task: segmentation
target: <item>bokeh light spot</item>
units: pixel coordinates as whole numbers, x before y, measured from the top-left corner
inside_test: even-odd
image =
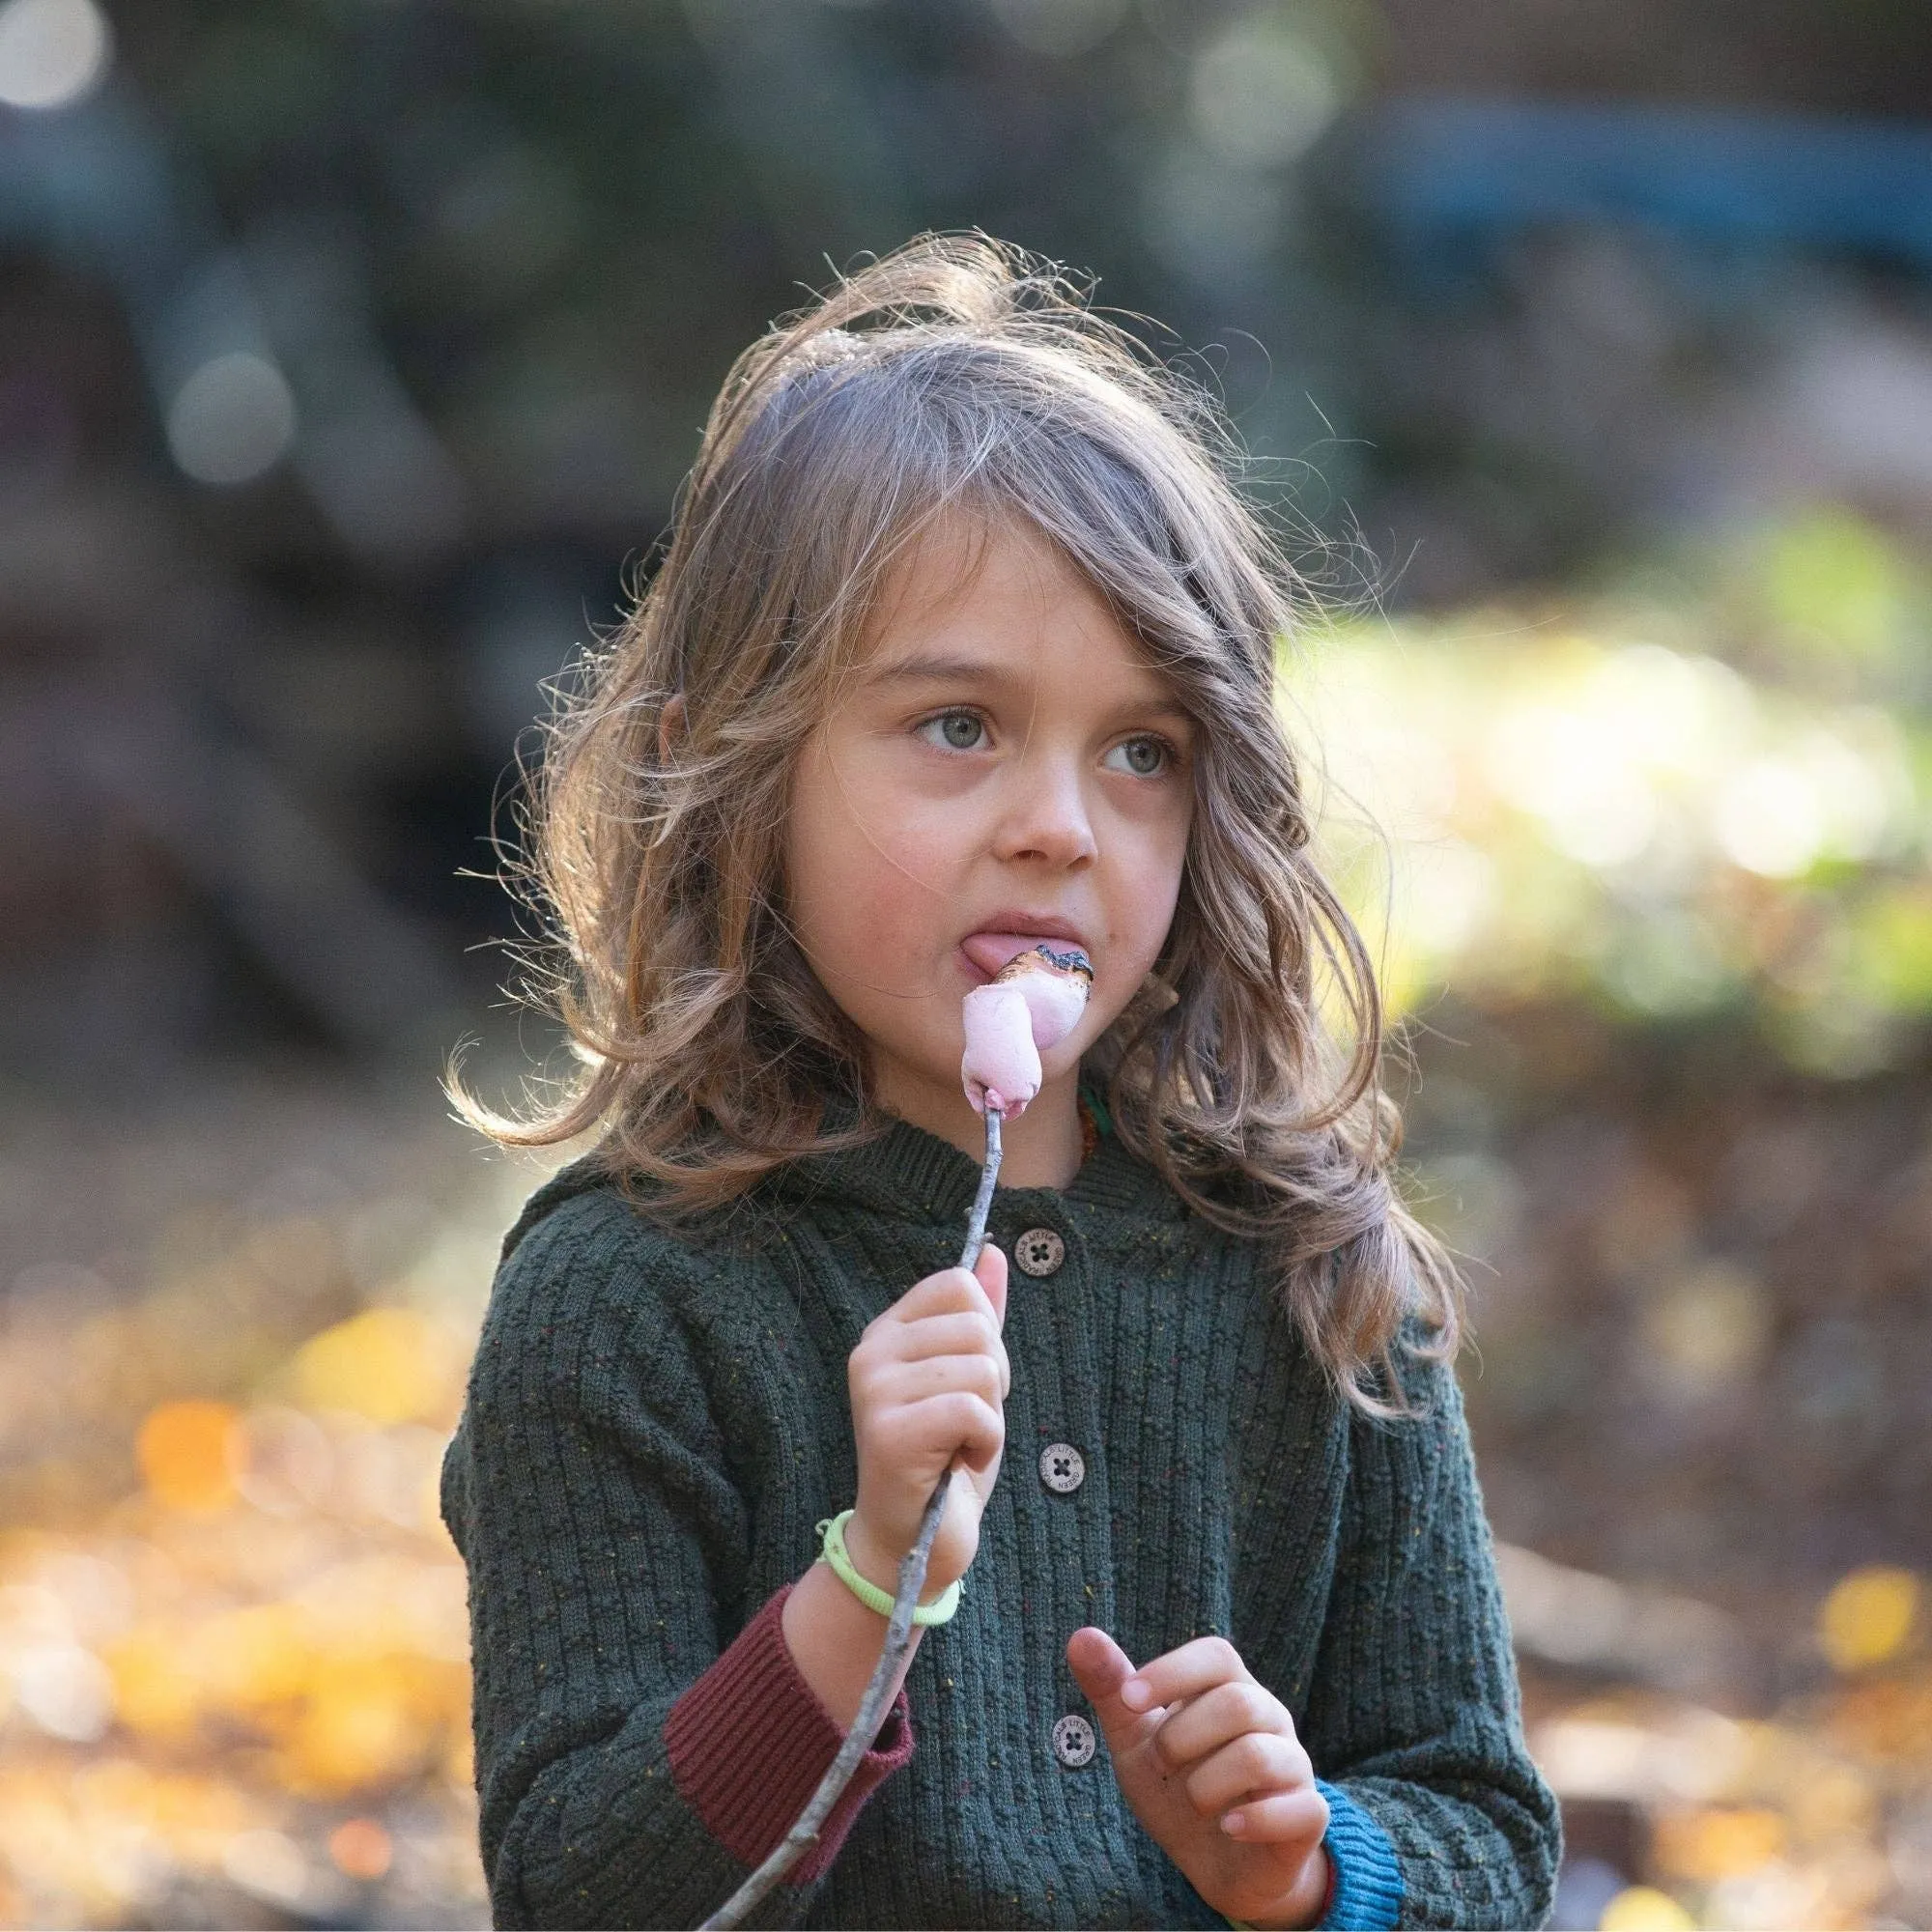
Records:
[[[1873,1566],[1855,1571],[1836,1583],[1820,1607],[1818,1626],[1819,1641],[1829,1662],[1839,1671],[1852,1672],[1888,1662],[1902,1649],[1917,1620],[1921,1587],[1915,1573],[1894,1567]]]
[[[1788,1833],[1780,1814],[1761,1808],[1713,1806],[1658,1821],[1658,1858],[1670,1873],[1695,1883],[1708,1884],[1755,1872],[1785,1852]]]
[[[136,1439],[136,1458],[149,1493],[167,1507],[193,1513],[213,1513],[227,1506],[236,1493],[235,1471],[238,1463],[237,1413],[228,1404],[191,1400],[164,1404],[153,1410],[143,1423]]]
[[[1236,21],[1197,57],[1190,88],[1191,120],[1202,141],[1222,158],[1239,166],[1266,168],[1286,164],[1306,152],[1328,127],[1343,103],[1343,87],[1328,54],[1266,11]]]
[[[345,1410],[385,1427],[429,1416],[437,1410],[445,1394],[437,1339],[427,1321],[412,1311],[394,1308],[371,1309],[310,1339],[296,1359],[297,1381],[303,1400],[316,1408]]]
[[[285,454],[294,438],[297,420],[294,398],[280,371],[262,355],[239,351],[215,356],[194,371],[177,393],[166,417],[170,450],[182,470],[197,482],[229,487],[249,481],[265,473]]]
[[[1932,1010],[1932,890],[1916,883],[1877,892],[1858,908],[1850,923],[1853,969],[1861,989],[1887,1009],[1919,1011]]]
[[[74,1744],[95,1744],[105,1734],[114,1713],[113,1682],[105,1666],[90,1651],[69,1641],[32,1646],[17,1653],[11,1662],[14,1693],[21,1711],[44,1733]]]
[[[107,19],[93,0],[14,0],[0,9],[0,100],[17,108],[49,109],[73,105],[97,88],[111,61],[112,38]]]
[[[1645,1313],[1641,1325],[1645,1358],[1662,1386],[1686,1400],[1704,1401],[1742,1379],[1757,1366],[1769,1343],[1769,1306],[1762,1286],[1747,1272],[1723,1262],[1715,1262],[1670,1282]]]
[[[412,1702],[406,1676],[415,1676],[419,1667],[414,1660],[336,1658],[324,1661],[317,1669],[310,1695],[288,1743],[284,1771],[292,1788],[319,1797],[343,1795],[402,1778],[419,1768],[440,1733]]]
[[[1793,877],[1804,871],[1817,857],[1825,841],[1824,814],[1809,774],[1794,763],[1764,759],[1747,764],[1732,776],[1718,796],[1715,824],[1718,841],[1724,853],[1743,868],[1772,878]]]
[[[1785,649],[1817,658],[1848,660],[1865,668],[1882,667],[1898,654],[1910,593],[1907,576],[1890,541],[1870,524],[1837,506],[1822,506],[1772,532],[1765,546],[1761,579],[1765,609],[1780,629]]]
[[[1598,1921],[1599,1932],[1691,1932],[1697,1922],[1688,1910],[1665,1892],[1648,1886],[1636,1886],[1626,1889],[1610,1901]]]
[[[223,1851],[222,1867],[226,1875],[242,1889],[256,1897],[287,1910],[298,1907],[308,1883],[307,1862],[299,1847],[281,1831],[258,1829],[238,1833]]]
[[[337,1867],[349,1877],[368,1882],[380,1880],[387,1873],[392,1861],[393,1849],[389,1833],[378,1820],[364,1816],[350,1818],[335,1829],[328,1840],[329,1853]]]

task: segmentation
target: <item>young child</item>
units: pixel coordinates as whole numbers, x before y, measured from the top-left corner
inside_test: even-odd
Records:
[[[444,1515],[469,1567],[482,1848],[498,1925],[698,1925],[778,1844],[830,1766],[883,1647],[888,1598],[928,1495],[952,1469],[911,1656],[884,1725],[820,1838],[760,1908],[759,1923],[838,1926],[1533,1926],[1548,1912],[1560,1845],[1556,1805],[1524,1751],[1512,1656],[1452,1360],[1461,1294],[1452,1267],[1391,1190],[1398,1122],[1378,1082],[1380,1014],[1363,945],[1309,855],[1306,803],[1271,692],[1293,581],[1230,480],[1229,444],[1208,406],[1035,264],[983,240],[924,239],[859,274],[740,358],[710,419],[662,568],[555,733],[536,808],[537,875],[568,964],[555,992],[584,1072],[543,1119],[473,1118],[513,1145],[600,1132],[595,1149],[536,1193],[509,1234],[443,1485]],[[972,1273],[955,1266],[984,1140],[961,1086],[962,999],[1033,937],[1088,952],[1092,996],[1008,1139],[988,1247]],[[1324,978],[1352,1015],[1347,1053],[1323,1030]]]

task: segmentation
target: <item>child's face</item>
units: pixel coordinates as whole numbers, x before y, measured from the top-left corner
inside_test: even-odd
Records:
[[[1035,933],[1077,942],[1090,954],[1095,979],[1081,1025],[1042,1058],[1047,1089],[1073,1079],[1081,1056],[1139,989],[1165,941],[1177,900],[1192,814],[1192,723],[1091,585],[1042,539],[1013,531],[985,533],[975,554],[956,530],[918,552],[886,595],[867,653],[804,749],[795,777],[787,857],[790,909],[802,947],[825,988],[872,1043],[877,1094],[893,1112],[940,1131],[972,1127],[960,1078],[963,995],[987,981],[1011,948],[978,935]]]

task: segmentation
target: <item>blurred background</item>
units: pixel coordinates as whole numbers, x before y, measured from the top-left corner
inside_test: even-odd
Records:
[[[498,993],[516,923],[490,842],[547,679],[619,614],[649,560],[728,359],[809,285],[925,227],[977,227],[1071,263],[1224,398],[1331,614],[1287,646],[1291,721],[1321,753],[1327,849],[1379,948],[1400,1014],[1412,1192],[1468,1262],[1476,1321],[1463,1375],[1518,1635],[1532,1745],[1566,1804],[1560,1927],[1932,1926],[1932,12],[1904,0],[0,0],[0,1922],[43,1926],[483,1924],[468,1747],[464,1578],[433,1499],[499,1235],[543,1167],[492,1154],[446,1119],[435,1078],[461,1037],[485,1094],[508,1096],[556,1042]]]

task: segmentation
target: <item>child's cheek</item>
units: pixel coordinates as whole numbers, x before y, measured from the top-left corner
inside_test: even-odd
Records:
[[[962,923],[972,909],[961,899],[956,857],[940,828],[905,820],[894,825],[874,828],[854,856],[853,939],[865,956],[875,962],[901,992],[912,993],[931,990],[926,983],[962,934]]]
[[[893,785],[863,757],[840,757],[834,746],[808,753],[796,781],[788,869],[792,915],[808,952],[829,989],[851,1011],[848,996],[867,990],[898,998],[929,991],[936,954],[947,952],[957,935],[952,928],[962,915],[955,891],[959,816]]]

